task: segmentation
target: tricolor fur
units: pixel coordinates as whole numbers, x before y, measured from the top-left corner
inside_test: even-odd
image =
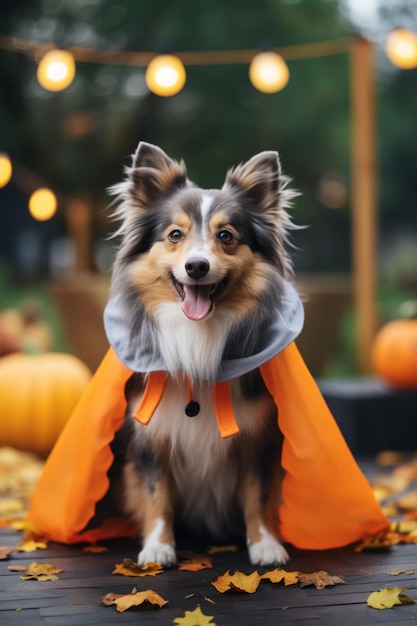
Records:
[[[236,519],[244,520],[251,562],[258,564],[283,563],[288,557],[278,540],[277,515],[279,498],[280,446],[276,408],[257,370],[230,382],[233,404],[240,432],[230,439],[222,440],[217,427],[212,395],[212,384],[222,359],[236,359],[252,354],[262,332],[273,318],[283,293],[283,280],[292,277],[290,260],[285,248],[291,222],[286,211],[294,194],[287,187],[288,179],[282,175],[277,152],[263,152],[227,173],[225,182],[221,190],[202,190],[189,181],[184,163],[174,161],[156,146],[140,143],[125,181],[113,189],[120,201],[115,215],[122,221],[117,234],[122,237],[115,263],[112,281],[112,294],[120,298],[127,316],[131,337],[139,337],[148,349],[163,357],[169,373],[166,392],[150,423],[145,427],[131,417],[143,392],[145,377],[138,371],[126,386],[128,410],[124,431],[129,433],[128,459],[124,471],[125,508],[137,522],[143,537],[143,546],[138,558],[140,564],[155,560],[167,566],[175,562],[174,518],[179,517],[194,530],[204,528],[221,540],[236,527]],[[197,417],[188,418],[183,411],[191,395],[201,406]]]

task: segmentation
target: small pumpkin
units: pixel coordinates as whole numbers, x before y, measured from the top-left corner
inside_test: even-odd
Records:
[[[0,359],[0,446],[10,446],[21,450],[34,452],[43,456],[49,453],[91,377],[90,369],[78,358],[69,354],[49,352],[35,355],[20,353],[10,354]]]
[[[374,339],[371,352],[371,359],[373,370],[381,379],[396,388],[405,389],[417,389],[417,319],[397,319],[387,323],[379,330]]]

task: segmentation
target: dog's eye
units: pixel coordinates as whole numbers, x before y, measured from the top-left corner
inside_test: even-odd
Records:
[[[168,240],[172,243],[176,243],[180,242],[183,238],[183,234],[181,230],[177,229],[173,229],[168,235]]]
[[[217,233],[217,237],[222,243],[227,245],[232,243],[235,239],[233,234],[228,230],[224,229],[222,229]]]

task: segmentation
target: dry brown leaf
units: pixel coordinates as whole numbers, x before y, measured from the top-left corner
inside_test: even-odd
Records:
[[[234,552],[238,550],[238,547],[235,545],[224,545],[220,546],[211,546],[207,549],[207,553],[210,555],[215,555],[213,554],[221,553]]]
[[[388,572],[386,572],[390,575],[396,576],[399,575],[411,575],[415,573],[415,570],[407,569],[399,569],[397,570],[392,570]]]
[[[26,566],[18,565],[9,565],[8,568],[9,571],[14,572],[26,572],[27,568]]]
[[[326,571],[322,570],[320,571],[307,574],[299,572],[299,576],[300,588],[311,585],[315,585],[316,589],[321,590],[328,586],[342,583],[342,584],[346,583],[344,579],[338,576],[331,575]]]
[[[204,569],[208,569],[213,567],[211,560],[205,555],[197,554],[190,550],[186,551],[180,551],[178,554],[180,558],[185,560],[179,563],[178,569],[184,571],[199,571]]]
[[[44,563],[40,563],[32,562],[26,569],[24,575],[20,577],[23,580],[30,580],[47,581],[58,580],[57,574],[63,572],[63,570],[58,568],[51,564]]]
[[[257,571],[255,571],[248,575],[246,575],[239,571],[235,571],[232,575],[229,570],[223,575],[218,577],[212,584],[220,594],[230,590],[247,593],[255,593],[260,583],[261,577]]]
[[[154,576],[163,572],[163,568],[160,564],[154,563],[147,563],[145,567],[142,567],[129,559],[125,559],[122,563],[114,565],[116,566],[112,573],[118,575],[128,576],[135,577]]]
[[[150,590],[142,591],[138,592],[136,588],[133,588],[130,594],[121,594],[109,593],[102,597],[101,598],[103,604],[107,606],[115,605],[118,612],[123,612],[133,607],[137,607],[142,605],[146,602],[151,604],[153,606],[161,608],[169,602],[154,591]]]
[[[265,573],[261,577],[262,580],[268,580],[273,583],[278,583],[284,581],[284,586],[296,584],[299,580],[299,576],[301,574],[297,571],[293,571],[289,572],[281,568],[277,568],[273,570]]]
[[[210,620],[212,620],[214,616],[209,616],[204,614],[201,610],[199,604],[194,611],[185,611],[184,617],[176,618],[172,621],[179,626],[216,626],[216,624]]]
[[[16,550],[16,547],[14,545],[13,547],[1,546],[0,549],[0,560],[3,560],[8,559],[11,553]]]
[[[406,493],[400,497],[396,499],[396,503],[401,509],[408,510],[417,510],[417,490],[413,490]]]
[[[390,609],[397,605],[414,603],[415,600],[404,594],[405,588],[397,587],[392,588],[385,588],[370,594],[367,599],[367,605],[372,608],[379,609]]]

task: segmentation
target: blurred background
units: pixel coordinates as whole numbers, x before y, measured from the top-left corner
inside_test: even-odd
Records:
[[[416,297],[417,283],[417,140],[417,60],[404,68],[391,61],[386,52],[387,37],[398,26],[417,33],[417,0],[213,0],[203,3],[187,0],[1,0],[0,13],[0,147],[6,172],[0,188],[0,352],[4,354],[22,348],[71,352],[95,370],[107,347],[101,322],[116,241],[108,238],[116,226],[110,219],[108,187],[120,181],[139,140],[158,144],[172,157],[186,160],[190,177],[202,187],[221,187],[228,168],[265,149],[279,150],[284,170],[300,193],[291,212],[294,222],[308,227],[292,234],[294,263],[300,288],[306,298],[306,324],[299,345],[313,374],[320,377],[348,377],[369,371],[369,364],[358,363],[356,329],[362,322],[355,303],[355,280],[370,269],[354,266],[355,235],[352,231],[352,211],[355,195],[353,174],[358,165],[353,139],[352,101],[369,90],[371,116],[363,131],[373,129],[363,150],[370,149],[368,207],[365,193],[365,211],[371,210],[370,255],[375,278],[370,278],[372,306],[371,333],[390,319],[398,317],[401,304]],[[174,95],[156,95],[145,73],[153,56],[171,53],[182,59],[187,74],[184,86]],[[272,50],[280,53],[288,69],[288,82],[277,90],[259,90],[249,78],[250,61],[257,52]],[[37,73],[44,54],[54,46],[73,53],[76,74],[66,89],[41,86]],[[352,74],[352,44],[364,37],[372,70],[364,77],[366,89],[359,88]],[[38,210],[32,194],[41,188],[53,192],[51,210],[48,196],[41,196]]]

